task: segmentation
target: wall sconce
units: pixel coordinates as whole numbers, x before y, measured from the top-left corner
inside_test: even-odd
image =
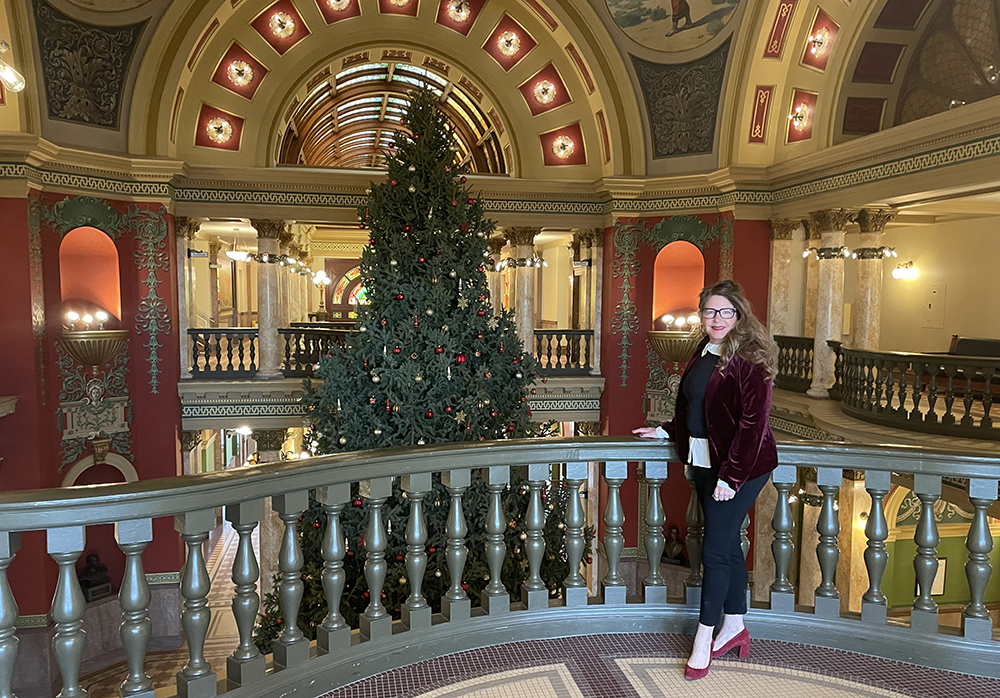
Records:
[[[809,112],[808,106],[804,104],[799,104],[788,117],[794,127],[798,132],[803,130],[808,126]]]
[[[892,278],[899,280],[911,280],[916,279],[919,275],[919,269],[915,267],[912,261],[908,261],[900,264],[892,271]]]
[[[0,79],[9,91],[14,92],[21,92],[25,87],[25,81],[23,76],[5,61],[0,60]],[[10,49],[10,45],[5,41],[0,40],[0,54],[7,53]]]
[[[808,41],[810,45],[810,53],[816,56],[820,56],[825,53],[829,45],[829,30],[825,27],[821,27],[815,34],[808,37]]]
[[[811,255],[815,255],[816,259],[828,259],[847,258],[851,256],[850,250],[845,245],[838,247],[826,247],[820,248],[810,247],[803,251],[803,258],[807,258]]]
[[[898,254],[894,248],[883,246],[876,248],[858,248],[853,251],[851,255],[852,259],[868,259],[891,258],[898,257]]]

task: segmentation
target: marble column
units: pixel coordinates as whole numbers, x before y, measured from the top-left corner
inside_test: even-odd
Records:
[[[297,264],[289,267],[287,271],[288,283],[287,323],[296,322],[300,321],[301,309],[300,286],[299,281],[301,277],[297,272]],[[300,248],[293,242],[288,245],[288,254],[290,258],[298,260],[300,253]],[[288,323],[283,326],[287,327]]]
[[[488,286],[490,294],[491,303],[495,315],[499,315],[503,312],[502,298],[503,288],[502,271],[497,271],[497,266],[502,260],[502,250],[507,241],[501,236],[495,236],[488,239],[488,248],[492,259],[494,263],[487,271]]]
[[[281,346],[277,330],[280,324],[280,296],[278,272],[280,268],[273,262],[257,261],[258,304],[258,368],[255,379],[270,379],[283,377],[280,369],[281,357]],[[276,256],[279,252],[279,237],[286,230],[284,221],[260,220],[251,220],[251,224],[257,232],[258,255]]]
[[[772,335],[789,335],[788,303],[790,279],[791,247],[793,233],[800,227],[800,220],[777,219],[770,222],[771,232],[771,266],[769,298],[768,326]]]
[[[879,349],[881,313],[881,298],[883,275],[884,248],[881,243],[885,226],[895,215],[894,211],[862,209],[857,218],[860,228],[860,246],[854,252],[857,257],[857,276],[855,297],[852,318],[851,344],[853,348],[875,351]]]
[[[815,337],[817,298],[818,293],[819,273],[818,257],[814,254],[810,254],[806,259],[805,283],[802,336],[807,337]],[[810,217],[801,221],[805,229],[806,243],[806,248],[819,248],[822,244],[819,227]]]
[[[194,293],[194,274],[191,260],[188,253],[200,228],[200,220],[178,216],[174,218],[178,284],[178,331],[180,355],[181,380],[186,380],[192,377],[190,369],[190,344],[188,340],[188,329],[195,326],[195,311],[196,301]]]
[[[580,232],[581,247],[580,252],[582,261],[586,263],[580,278],[581,284],[581,328],[588,330],[593,329],[593,251],[594,229],[587,229]]]
[[[201,445],[203,438],[203,430],[195,430],[193,431],[183,431],[181,439],[182,471],[184,475],[188,475],[196,473],[192,462],[192,451]],[[217,464],[220,470],[222,466]]]
[[[313,306],[314,300],[313,290],[315,287],[312,283],[313,265],[315,261],[313,257],[307,255],[304,260],[306,268],[310,271],[310,274],[303,277],[304,296],[305,300],[303,306],[305,319],[308,319],[308,315],[313,312],[314,308]]]
[[[290,311],[291,275],[288,267],[278,265],[277,271],[279,295],[278,312],[278,327],[287,329],[290,317]],[[286,230],[280,234],[278,240],[279,254],[288,257],[292,238],[292,234]]]
[[[583,324],[582,317],[582,290],[583,278],[579,273],[576,264],[583,259],[582,254],[583,241],[580,231],[573,232],[572,240],[569,246],[570,252],[569,258],[570,272],[569,278],[570,284],[570,306],[569,329],[581,329]]]
[[[506,238],[512,246],[519,265],[516,269],[516,276],[514,312],[518,335],[521,339],[526,353],[534,354],[535,343],[534,338],[535,322],[536,270],[534,266],[521,266],[525,260],[531,260],[534,256],[533,239],[541,232],[541,228],[529,227],[512,227],[505,231]]]
[[[223,245],[218,239],[212,239],[209,244],[209,275],[210,297],[210,327],[220,327],[219,284],[219,276],[218,272],[219,258],[219,252],[223,249]]]
[[[278,571],[278,557],[284,526],[278,515],[271,507],[267,507],[259,531],[260,561],[259,559],[260,573],[261,598],[274,589],[273,578]],[[254,430],[252,436],[257,445],[257,465],[281,461],[282,446],[286,438],[286,429],[271,429],[269,430]]]
[[[828,390],[834,383],[835,353],[827,344],[828,340],[841,340],[843,331],[844,248],[845,226],[853,218],[853,214],[843,209],[814,212],[811,217],[821,231],[822,247],[817,249],[818,265],[818,287],[816,307],[816,330],[814,340],[813,381],[806,395],[816,398],[828,398]]]
[[[593,328],[594,332],[593,355],[593,367],[591,374],[597,376],[601,375],[602,314],[603,302],[603,254],[604,232],[603,228],[593,228],[591,242],[591,254],[592,262],[591,266],[594,270],[593,303]]]

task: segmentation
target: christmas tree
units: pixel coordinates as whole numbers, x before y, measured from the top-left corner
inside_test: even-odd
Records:
[[[544,430],[531,422],[526,396],[535,372],[535,358],[525,353],[508,310],[496,316],[491,305],[485,271],[490,263],[487,241],[494,229],[466,181],[466,168],[456,162],[455,137],[433,92],[413,94],[405,123],[406,131],[397,132],[385,182],[371,185],[367,206],[359,208],[361,227],[370,229],[370,240],[362,255],[361,272],[369,302],[358,307],[357,331],[346,344],[321,359],[317,375],[323,382],[308,386],[306,403],[310,416],[309,445],[319,454],[397,446],[540,436]],[[310,635],[328,612],[321,581],[323,563],[320,546],[326,519],[315,501],[300,522],[306,588],[298,624]],[[340,611],[352,627],[369,602],[363,568],[365,556],[363,534],[367,516],[355,484],[354,501],[340,515],[348,546],[344,563],[347,579]],[[422,591],[436,612],[450,583],[444,555],[449,496],[435,474],[432,491],[425,500],[428,564]],[[468,531],[464,587],[476,606],[489,578],[485,554],[488,493],[477,472],[463,499]],[[397,617],[409,590],[405,566],[405,529],[409,506],[396,480],[392,497],[382,507],[388,524],[387,571],[382,604]],[[516,471],[501,500],[508,524],[502,582],[516,598],[528,571],[523,521],[528,502],[527,487]],[[554,597],[569,572],[563,542],[563,518],[571,490],[553,478],[543,491],[547,516],[545,527],[546,548],[540,574]],[[255,639],[262,651],[268,651],[282,624],[276,592],[266,596]],[[584,532],[589,545],[593,531]]]

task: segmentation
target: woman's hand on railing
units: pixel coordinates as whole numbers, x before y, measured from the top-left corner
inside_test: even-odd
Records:
[[[661,436],[658,432],[659,427],[640,427],[631,431],[632,433],[642,438],[651,438],[655,439],[664,438],[669,438],[665,436]]]

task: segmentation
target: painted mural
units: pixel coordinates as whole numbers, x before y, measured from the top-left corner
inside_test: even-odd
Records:
[[[741,0],[606,0],[615,24],[632,39],[644,47],[661,51],[675,52],[693,49],[706,43],[722,31],[731,19]]]

